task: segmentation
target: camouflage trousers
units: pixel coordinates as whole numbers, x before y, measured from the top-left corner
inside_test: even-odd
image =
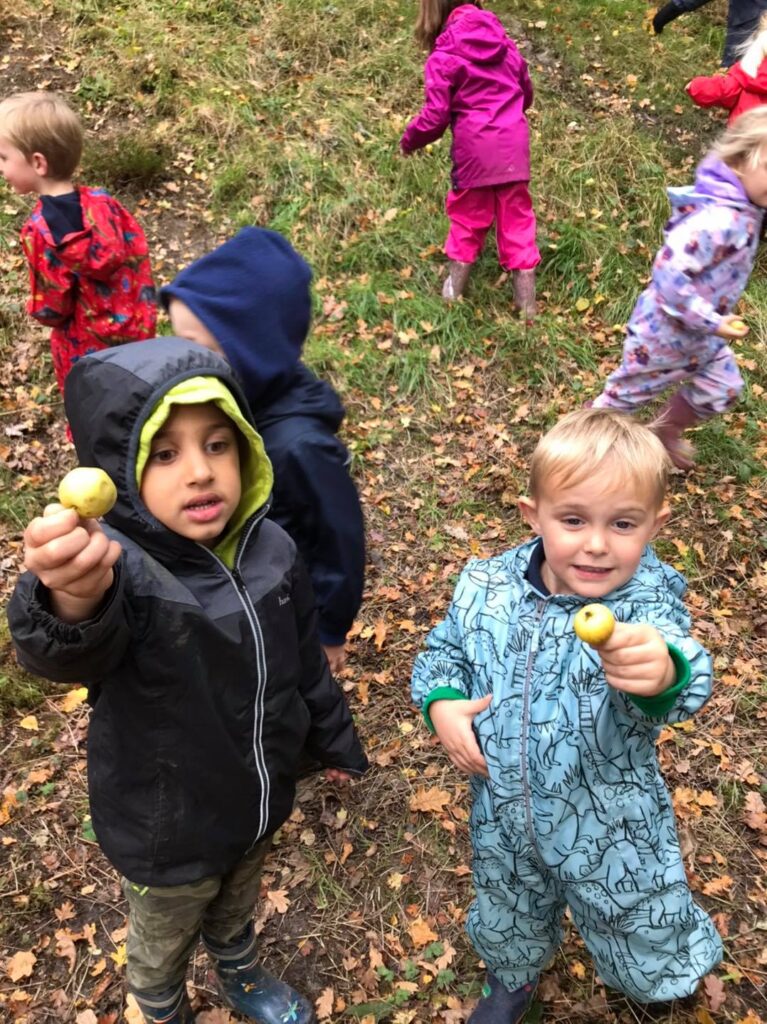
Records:
[[[185,885],[161,887],[143,886],[122,878],[122,889],[129,905],[127,941],[127,979],[130,989],[139,992],[162,992],[183,981],[189,961],[201,935],[214,948],[225,948],[241,937],[251,921],[254,907],[258,899],[263,863],[273,841],[270,837],[257,844],[227,875],[210,877]]]

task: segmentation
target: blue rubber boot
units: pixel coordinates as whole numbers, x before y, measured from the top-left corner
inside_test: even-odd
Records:
[[[316,1024],[316,1019],[312,1005],[309,1000],[287,984],[274,977],[256,962],[256,936],[251,926],[243,939],[233,946],[222,949],[214,947],[202,937],[206,949],[213,962],[220,990],[225,999],[236,1012],[261,1024]]]
[[[482,995],[466,1024],[519,1024],[530,1004],[535,987],[533,983],[527,984],[514,991],[509,991],[492,975],[488,972]]]
[[[159,993],[151,993],[134,989],[129,987],[129,991],[134,996],[147,1024],[194,1024],[195,1017],[188,996],[185,981],[179,985],[169,988]]]

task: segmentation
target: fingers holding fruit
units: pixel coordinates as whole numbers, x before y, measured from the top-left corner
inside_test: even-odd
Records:
[[[749,330],[748,325],[740,318],[729,314],[722,319],[715,333],[719,336],[726,339],[738,339],[743,338],[748,334]]]
[[[656,628],[648,624],[617,623],[609,639],[598,648],[599,655],[608,684],[616,689],[639,696],[649,697],[665,691],[675,680],[675,670],[665,640]]]
[[[120,556],[121,548],[118,542],[108,538],[95,519],[82,520],[73,509],[49,508],[46,515],[32,520],[24,534],[24,559],[27,569],[36,575],[46,587],[80,597],[103,593],[111,584],[111,570]]]

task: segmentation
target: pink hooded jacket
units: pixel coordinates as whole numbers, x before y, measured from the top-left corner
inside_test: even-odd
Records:
[[[533,93],[526,63],[494,14],[471,5],[462,5],[452,12],[425,65],[425,103],[418,115],[408,124],[400,143],[403,153],[409,153],[439,138],[450,125],[453,135],[451,151],[453,189],[461,189],[528,181],[530,176],[529,133],[525,112],[532,103]]]

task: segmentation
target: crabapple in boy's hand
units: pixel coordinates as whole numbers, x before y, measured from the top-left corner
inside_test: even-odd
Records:
[[[122,552],[118,541],[109,539],[95,519],[82,519],[74,509],[66,509],[59,505],[51,505],[46,508],[44,516],[33,519],[26,528],[24,535],[24,564],[50,590],[54,612],[65,621],[76,622],[89,618],[113,582],[113,567]]]
[[[717,336],[727,339],[732,339],[743,338],[748,334],[749,328],[741,318],[732,315],[728,315],[723,318],[715,332]]]
[[[637,696],[648,697],[654,696],[666,690],[675,682],[676,672],[664,638],[656,628],[648,624],[632,624],[617,622],[611,637],[598,650],[608,684],[615,688]]]
[[[469,774],[489,775],[487,765],[472,727],[475,716],[487,708],[491,702],[493,695],[489,694],[484,697],[474,700],[435,700],[429,707],[429,715],[438,737],[454,765]]]

